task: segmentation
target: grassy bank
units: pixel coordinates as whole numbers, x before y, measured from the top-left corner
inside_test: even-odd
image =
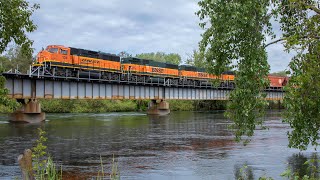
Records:
[[[110,112],[115,112],[136,111],[137,109],[137,105],[134,101],[126,100],[75,100],[41,100],[42,109],[44,112],[61,113],[82,113],[86,112],[90,113],[97,112],[95,113]]]
[[[40,100],[41,106],[43,111],[49,113],[92,113],[115,112],[141,111],[146,111],[148,107],[149,100],[60,100],[53,99],[51,100]],[[225,110],[227,105],[227,101],[201,101],[179,100],[168,100],[170,107],[170,111],[200,111],[221,110]],[[0,113],[10,113],[14,110],[4,105],[0,105]],[[269,105],[268,109],[278,109],[279,107],[278,101],[269,101]],[[283,108],[281,103],[279,108]]]
[[[41,100],[41,104],[43,112],[58,113],[82,113],[86,112],[90,113],[115,112],[138,111],[146,111],[148,107],[149,100]],[[226,109],[226,101],[199,101],[177,100],[168,100],[170,107],[171,111],[186,111],[203,110],[207,110]]]

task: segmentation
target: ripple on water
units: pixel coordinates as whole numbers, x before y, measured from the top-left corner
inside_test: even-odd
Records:
[[[55,160],[62,163],[64,172],[71,177],[79,177],[80,172],[91,177],[100,170],[100,157],[102,159],[107,171],[111,169],[113,154],[118,162],[122,179],[236,179],[236,175],[245,164],[249,165],[249,169],[256,179],[265,172],[267,176],[279,179],[281,174],[287,167],[288,157],[293,163],[298,163],[294,154],[299,151],[287,149],[288,140],[286,134],[289,125],[282,124],[281,117],[276,114],[271,114],[270,117],[266,116],[266,125],[270,130],[257,130],[250,144],[246,146],[234,142],[232,132],[228,127],[229,121],[220,114],[208,113],[176,112],[161,118],[147,116],[143,113],[124,112],[120,113],[46,114],[49,120],[45,125],[45,129],[48,134],[48,149]],[[14,179],[15,175],[20,173],[16,160],[17,156],[27,147],[32,147],[35,139],[35,130],[38,126],[25,125],[21,126],[11,125],[0,125],[0,180],[7,177]],[[0,116],[0,124],[8,122]],[[311,149],[306,152],[306,158],[310,157]],[[108,124],[100,121],[114,121]],[[88,178],[80,176],[80,180]]]

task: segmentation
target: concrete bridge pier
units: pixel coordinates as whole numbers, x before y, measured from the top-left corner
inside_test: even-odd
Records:
[[[147,114],[150,115],[168,115],[170,112],[169,103],[164,100],[151,100],[148,105],[148,107]]]
[[[24,101],[26,100],[18,100],[18,102],[22,102],[22,106],[21,108],[17,110],[9,116],[9,120],[12,122],[18,122],[33,123],[37,123],[41,122],[45,120],[45,113],[41,111],[41,106],[39,102],[35,99],[33,99],[26,102]]]

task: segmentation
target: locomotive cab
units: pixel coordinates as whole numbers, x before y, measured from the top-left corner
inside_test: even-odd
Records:
[[[70,55],[70,48],[65,47],[63,46],[55,45],[51,45],[46,47],[46,49],[39,52],[37,56],[37,63],[41,64],[49,62],[57,62],[68,63],[70,59],[69,57]]]

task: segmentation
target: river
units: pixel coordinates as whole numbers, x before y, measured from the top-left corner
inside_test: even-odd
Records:
[[[288,168],[299,169],[301,174],[307,172],[304,162],[314,154],[312,147],[301,154],[298,150],[287,148],[288,142],[286,134],[290,129],[288,125],[281,123],[281,112],[268,112],[265,118],[265,124],[269,130],[257,129],[250,145],[245,146],[234,142],[232,133],[228,128],[230,122],[223,116],[223,112],[174,112],[167,116],[148,116],[142,113],[114,113],[92,114],[47,114],[47,121],[41,124],[12,124],[7,122],[6,116],[0,117],[0,179],[12,179],[20,176],[17,160],[18,155],[25,149],[34,146],[37,135],[37,128],[41,127],[47,132],[48,142],[47,140],[48,151],[56,162],[62,165],[63,171],[80,175],[97,175],[100,168],[100,156],[104,165],[105,171],[110,171],[113,154],[118,163],[121,179],[153,179],[157,180],[168,179],[180,180],[197,179],[235,179],[239,176],[241,167],[247,172],[249,179],[256,179],[264,175],[277,179],[281,179],[280,174]]]

